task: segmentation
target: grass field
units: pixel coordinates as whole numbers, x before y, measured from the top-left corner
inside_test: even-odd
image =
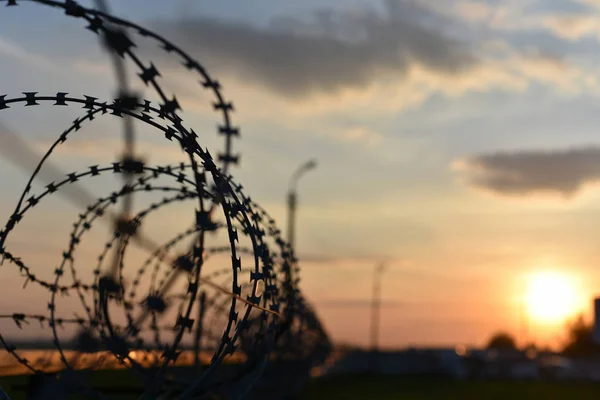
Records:
[[[419,378],[415,379],[402,378],[391,376],[374,376],[362,375],[325,378],[311,382],[301,395],[302,400],[333,400],[340,399],[351,400],[355,399],[392,400],[530,400],[600,400],[600,383],[573,382],[464,382],[449,380]]]
[[[124,374],[122,370],[107,370],[105,371],[95,371],[89,382],[93,386],[101,388],[106,388],[108,393],[112,385],[116,385],[122,388],[137,388],[141,385],[141,380],[133,378],[130,374]],[[28,381],[28,376],[18,376],[0,377],[0,385],[3,389],[11,398],[11,400],[27,400],[26,392],[21,388],[26,385]],[[106,393],[108,398],[115,400],[122,400],[135,399],[138,397],[127,394]],[[73,397],[75,400],[77,397]]]
[[[357,375],[323,378],[311,382],[298,397],[302,400],[359,400],[502,400],[508,399],[513,400],[596,400],[600,399],[600,383],[569,382],[463,382],[450,380],[418,378],[413,379],[388,376]],[[99,371],[94,373],[93,386],[110,388],[112,384],[129,387],[137,387],[137,382],[128,380],[124,382],[122,371]],[[13,400],[22,400],[26,398],[22,391],[12,390],[16,386],[25,384],[26,378],[18,375],[17,377],[0,377],[0,384]],[[116,400],[137,399],[135,395],[119,395],[115,393],[106,393],[108,398]]]

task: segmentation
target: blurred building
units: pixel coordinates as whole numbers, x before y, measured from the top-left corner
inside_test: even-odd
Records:
[[[359,350],[350,351],[345,354],[332,366],[325,372],[329,374],[343,374],[366,373],[435,376],[444,376],[458,378],[464,378],[466,374],[465,366],[461,357],[454,348],[444,348],[422,349],[411,348],[407,350],[374,352]]]
[[[578,359],[565,357],[557,353],[513,350],[481,349],[467,349],[463,347],[454,348],[412,348],[396,351],[386,351],[375,353],[363,350],[352,350],[346,352],[338,358],[337,362],[325,371],[325,375],[346,374],[363,374],[367,373],[412,376],[443,377],[456,379],[485,380],[585,380],[600,381],[600,359]]]
[[[594,317],[593,334],[593,338],[595,342],[595,343],[600,344],[600,298],[598,297],[594,299]]]

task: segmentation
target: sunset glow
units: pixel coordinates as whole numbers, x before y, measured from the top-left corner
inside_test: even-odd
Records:
[[[568,275],[555,272],[539,272],[532,275],[529,280],[525,296],[525,304],[530,317],[540,322],[551,323],[557,323],[563,321],[577,312],[580,305],[575,284]]]

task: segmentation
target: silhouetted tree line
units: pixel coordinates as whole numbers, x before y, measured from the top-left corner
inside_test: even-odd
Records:
[[[568,330],[569,337],[566,345],[563,350],[566,355],[582,357],[589,356],[600,355],[600,345],[595,343],[592,336],[593,330],[593,325],[586,323],[582,315],[579,315],[576,320],[569,325]]]
[[[587,357],[600,356],[600,345],[594,342],[592,334],[593,332],[593,324],[586,322],[582,314],[575,319],[567,324],[567,339],[561,349],[561,353],[567,356],[578,357]],[[488,349],[507,350],[519,350],[514,336],[506,332],[498,332],[491,337],[486,346]],[[523,350],[532,349],[540,351],[545,351],[550,349],[538,348],[532,343],[525,346]]]
[[[508,333],[504,332],[499,332],[492,336],[488,343],[487,347],[488,349],[507,350],[516,350],[517,348],[516,342],[513,336]]]

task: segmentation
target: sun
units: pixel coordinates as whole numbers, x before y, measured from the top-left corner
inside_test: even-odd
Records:
[[[540,322],[552,323],[561,322],[573,315],[578,311],[579,301],[577,291],[573,282],[567,275],[554,272],[539,272],[532,275],[529,280],[525,295],[525,306],[529,315]]]

